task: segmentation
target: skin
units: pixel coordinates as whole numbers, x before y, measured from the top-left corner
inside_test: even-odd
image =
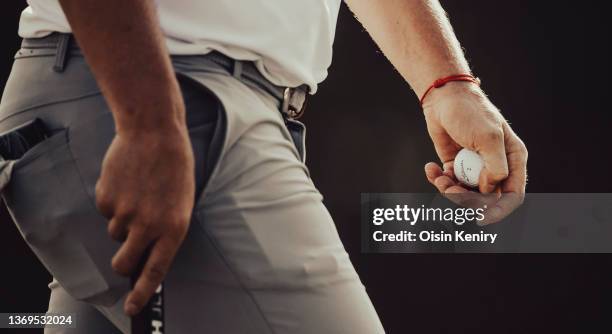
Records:
[[[117,133],[104,159],[101,176],[96,186],[96,200],[99,211],[109,219],[108,231],[111,237],[124,242],[112,261],[113,269],[123,275],[133,275],[141,258],[146,258],[144,268],[124,305],[126,314],[134,315],[143,307],[166,275],[178,248],[186,235],[194,202],[194,162],[186,126],[184,104],[157,19],[153,1],[143,0],[59,0],[77,40],[115,118]],[[479,185],[481,193],[490,193],[497,189],[504,193],[517,195],[513,201],[499,195],[488,202],[491,206],[486,214],[501,216],[507,214],[521,202],[525,192],[527,149],[495,107],[476,85],[464,83],[450,83],[442,88],[433,90],[424,101],[424,111],[427,127],[444,168],[435,163],[425,165],[427,179],[443,194],[476,194],[456,183],[451,167],[454,157],[461,147],[471,148],[483,156],[486,164]],[[442,8],[436,0],[349,0],[348,4],[386,55],[419,96],[435,79],[452,74],[471,72]]]
[[[459,204],[480,207],[487,205],[485,223],[494,223],[506,216],[522,203],[525,194],[526,180],[527,149],[522,141],[514,132],[499,111],[476,84],[465,82],[451,82],[440,88],[432,90],[423,101],[423,110],[429,133],[442,165],[432,162],[425,165],[426,177],[440,192]],[[389,0],[381,1],[359,0],[345,0],[348,5],[384,53],[413,89],[418,97],[422,97],[425,91],[436,79],[456,74],[471,74],[469,66],[442,7],[437,0]],[[479,194],[457,182],[452,169],[455,156],[463,147],[479,152],[485,163],[479,179]]]
[[[181,94],[159,26],[153,2],[145,0],[60,0],[77,40],[114,116],[117,133],[105,156],[101,175],[96,187],[96,200],[99,211],[109,219],[108,231],[113,238],[124,242],[112,260],[113,269],[123,275],[132,275],[148,248],[150,253],[135,286],[126,299],[124,310],[129,315],[134,315],[145,305],[166,274],[175,255],[187,232],[195,196],[193,155],[186,126],[184,105]]]

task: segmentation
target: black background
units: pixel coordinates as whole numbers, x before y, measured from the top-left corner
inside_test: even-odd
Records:
[[[493,255],[361,254],[359,247],[359,196],[361,192],[432,192],[422,173],[423,163],[436,159],[416,97],[343,5],[339,21],[330,76],[309,103],[309,109],[304,119],[308,126],[308,164],[316,184],[325,197],[325,202],[335,219],[341,237],[389,333],[556,333],[609,332],[610,292],[612,273],[610,255]],[[610,125],[610,24],[605,2],[445,0],[444,4],[475,72],[483,80],[483,87],[530,149],[528,192],[610,192]],[[0,226],[2,261],[0,280],[0,312],[44,312],[46,308],[49,276],[24,243],[4,210],[0,210]],[[16,35],[19,12],[26,4],[2,1],[0,7],[3,28],[0,33],[0,86],[5,82],[19,41]]]

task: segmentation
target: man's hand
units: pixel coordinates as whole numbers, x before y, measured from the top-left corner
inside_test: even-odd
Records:
[[[186,132],[175,131],[118,135],[114,138],[103,163],[101,176],[96,187],[97,206],[101,213],[109,219],[108,231],[112,238],[124,242],[112,260],[112,268],[122,275],[130,275],[137,269],[142,259],[146,259],[142,272],[133,289],[126,299],[125,310],[129,315],[133,315],[145,305],[165,276],[177,251],[187,232],[194,203],[194,165],[192,149]],[[150,250],[148,260],[143,256]]]
[[[426,178],[443,194],[453,194],[448,197],[460,204],[470,203],[481,206],[486,204],[488,208],[485,217],[486,224],[495,223],[506,216],[523,202],[526,184],[527,149],[496,108],[475,84],[463,82],[451,82],[440,88],[432,90],[425,100],[423,105],[428,131],[433,141],[437,153],[443,164],[443,168],[432,162],[425,165]],[[454,177],[453,164],[456,154],[464,147],[479,153],[484,161],[484,167],[480,175],[479,186],[480,193],[500,192],[500,196],[478,196],[457,182]]]
[[[499,220],[521,203],[525,193],[527,152],[524,145],[483,92],[471,83],[452,82],[431,92],[424,101],[424,110],[428,128],[438,154],[445,168],[444,172],[437,164],[427,164],[426,169],[428,179],[444,194],[459,193],[451,199],[462,203],[484,202],[489,206],[484,220],[489,223]],[[418,97],[422,97],[429,86],[434,80],[451,75],[471,73],[470,69],[444,10],[438,0],[390,0],[386,1],[346,0],[350,7],[387,57],[411,86]],[[484,156],[485,168],[479,183],[481,192],[489,193],[496,188],[503,193],[491,203],[491,196],[479,196],[456,183],[452,171],[452,163],[456,154],[463,147],[469,148]]]
[[[126,240],[112,261],[113,268],[120,273],[127,275],[132,273],[141,261],[146,260],[143,271],[126,300],[125,310],[128,315],[134,315],[145,305],[163,279],[186,233],[194,201],[194,161],[186,127],[184,103],[159,24],[154,1],[128,0],[59,0],[79,45],[114,116],[117,134],[106,155],[96,190],[97,204],[101,212],[110,219],[108,229],[113,239]]]

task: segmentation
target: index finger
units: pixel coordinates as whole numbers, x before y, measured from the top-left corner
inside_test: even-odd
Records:
[[[492,130],[489,132],[484,132],[476,137],[475,147],[477,151],[481,156],[484,162],[484,167],[481,173],[479,183],[479,189],[481,193],[490,193],[496,188],[497,184],[507,178],[508,174],[507,154],[505,144],[505,135],[501,128],[498,130]]]
[[[126,299],[124,307],[126,314],[132,316],[138,313],[147,303],[156,290],[163,281],[177,252],[180,242],[170,237],[162,236],[153,246],[149,256],[138,279],[134,285],[134,287]]]
[[[527,161],[527,149],[523,143],[513,131],[506,123],[504,127],[507,157],[509,173],[508,177],[502,184],[502,195],[498,202],[485,213],[485,218],[484,223],[489,224],[497,222],[504,218],[516,209],[523,203],[527,179],[527,173],[526,169]]]
[[[527,164],[528,152],[523,142],[518,137],[510,127],[509,125],[505,124],[504,127],[507,158],[509,174],[508,177],[503,184],[502,191],[505,192],[512,192],[520,194],[524,194],[527,180]]]

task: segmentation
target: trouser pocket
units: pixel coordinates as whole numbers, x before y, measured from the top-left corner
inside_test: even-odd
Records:
[[[70,147],[71,131],[66,129],[50,137],[30,150],[14,164],[11,180],[3,191],[3,197],[12,216],[23,238],[48,270],[69,294],[76,299],[103,305],[112,305],[129,289],[129,281],[114,273],[110,265],[110,260],[120,245],[107,236],[107,220],[98,213],[91,198],[87,193]]]

